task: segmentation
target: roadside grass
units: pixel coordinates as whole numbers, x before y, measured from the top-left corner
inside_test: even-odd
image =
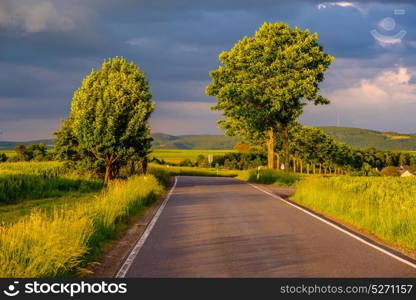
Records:
[[[351,225],[365,232],[373,235],[390,244],[406,249],[412,253],[416,253],[416,178],[375,177],[347,177],[347,176],[327,178],[312,176],[296,184],[296,192],[291,199],[297,203]]]
[[[67,170],[62,163],[56,162],[19,162],[15,163],[6,163],[0,164],[0,203],[16,203],[23,200],[30,199],[39,199],[49,197],[57,197],[66,195],[67,193],[76,191],[81,193],[99,191],[103,186],[102,181],[89,178],[83,175],[77,174],[66,174]]]
[[[61,205],[49,210],[32,210],[30,214],[22,217],[12,224],[6,224],[0,225],[0,277],[57,277],[75,273],[83,268],[97,256],[108,241],[116,237],[118,226],[132,215],[139,212],[149,205],[162,193],[163,188],[153,175],[146,176],[135,176],[125,181],[115,181],[99,194],[90,198],[68,205]]]
[[[210,168],[188,167],[178,167],[166,166],[154,164],[150,164],[149,172],[153,174],[158,178],[162,178],[162,181],[166,181],[164,178],[171,176],[202,176],[223,177],[236,177],[240,175],[242,171]]]
[[[279,170],[261,169],[259,178],[257,178],[257,170],[255,169],[241,171],[239,170],[218,169],[212,168],[186,167],[171,167],[154,164],[150,164],[149,172],[153,174],[162,182],[167,182],[170,175],[171,176],[201,176],[224,177],[233,177],[240,180],[258,183],[271,184],[279,186],[293,186],[296,182],[300,181],[302,177],[299,175],[291,173],[287,173]]]
[[[301,180],[301,176],[296,174],[285,172],[280,170],[262,169],[259,172],[259,176],[257,176],[257,169],[252,169],[250,170],[241,172],[240,176],[236,177],[239,179],[248,181],[256,183],[269,184],[279,186],[291,187],[299,181]]]
[[[150,155],[150,157],[154,157],[158,159],[163,160],[168,163],[177,164],[185,159],[189,159],[194,162],[197,160],[198,155],[204,155],[205,157],[209,156],[207,155],[220,156],[224,155],[228,153],[237,152],[233,150],[212,150],[180,149],[154,149]]]

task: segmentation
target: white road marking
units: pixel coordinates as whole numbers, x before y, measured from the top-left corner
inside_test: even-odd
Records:
[[[416,269],[416,264],[411,262],[396,255],[378,246],[373,244],[354,234],[320,217],[319,216],[288,201],[287,201],[281,197],[269,192],[264,190],[253,184],[247,183],[252,187],[272,197],[282,201],[287,204],[315,218],[336,229],[361,242],[399,261],[411,267]]]
[[[138,241],[119,270],[115,277],[116,278],[124,278],[129,270],[134,260],[144,244],[166,205],[172,194],[177,184],[177,178],[175,175],[175,180],[173,185],[168,194],[154,216],[144,232]]]

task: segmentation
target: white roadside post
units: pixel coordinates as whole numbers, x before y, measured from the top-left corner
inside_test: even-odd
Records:
[[[211,154],[208,155],[208,161],[210,169],[212,166],[213,159],[213,155]]]
[[[257,169],[257,180],[261,179],[260,178],[260,174],[261,166],[258,166]]]

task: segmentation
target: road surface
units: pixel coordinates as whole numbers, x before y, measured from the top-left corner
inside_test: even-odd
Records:
[[[292,206],[283,201],[272,197],[246,183],[230,178],[200,177],[178,177],[177,185],[143,245],[131,264],[125,276],[130,277],[416,277],[416,269],[387,254],[381,252]]]

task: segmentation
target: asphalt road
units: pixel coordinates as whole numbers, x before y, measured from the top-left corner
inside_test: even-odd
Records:
[[[178,183],[154,227],[130,267],[125,277],[416,277],[416,269],[365,244],[284,202],[262,192],[245,183],[229,178],[197,177],[178,177]]]

